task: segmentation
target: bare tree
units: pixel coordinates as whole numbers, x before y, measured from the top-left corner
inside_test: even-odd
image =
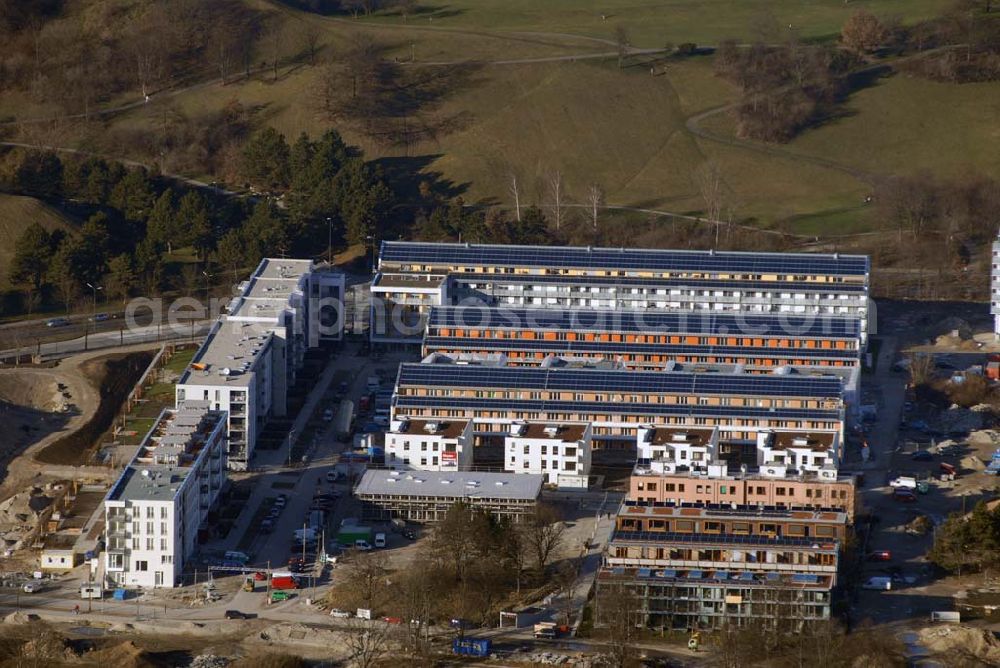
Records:
[[[720,221],[721,213],[725,203],[724,185],[719,166],[713,161],[708,161],[700,166],[695,173],[695,180],[705,208],[706,218],[715,224],[715,247],[719,246]]]
[[[933,376],[935,365],[933,356],[925,353],[916,353],[909,356],[909,369],[912,385],[915,387],[929,383]]]
[[[272,71],[272,80],[277,81],[279,63],[283,55],[284,43],[284,23],[275,18],[268,27],[267,37],[268,53]]]
[[[557,606],[563,618],[563,623],[569,625],[572,621],[571,616],[575,606],[574,596],[576,585],[580,572],[580,564],[578,560],[572,559],[561,563],[555,573],[553,581],[556,585],[559,598]]]
[[[346,581],[354,592],[357,598],[365,608],[372,609],[377,603],[386,586],[386,576],[388,572],[388,560],[382,552],[360,552],[349,561],[345,570]]]
[[[519,222],[521,221],[520,198],[519,188],[517,175],[514,171],[510,171],[509,178],[508,189],[513,199],[515,214],[515,219]]]
[[[220,80],[223,85],[227,84],[231,73],[238,59],[239,50],[237,37],[233,25],[221,21],[216,27],[213,39],[216,65],[219,71]]]
[[[615,27],[615,39],[618,56],[618,68],[623,70],[625,61],[628,54],[630,43],[630,38],[627,29],[622,25],[620,24]]]
[[[604,200],[604,194],[603,190],[599,184],[594,183],[589,187],[588,194],[588,202],[592,211],[592,219],[594,230],[597,231],[598,215],[598,211]]]
[[[539,504],[534,516],[529,520],[524,529],[524,533],[527,546],[533,553],[538,571],[544,572],[554,552],[560,547],[563,542],[565,531],[565,526],[556,508],[546,504]]]
[[[320,33],[318,29],[313,25],[309,25],[303,32],[303,41],[309,60],[311,66],[316,66],[316,58],[319,49]]]
[[[552,217],[557,231],[562,227],[564,215],[564,205],[563,201],[564,193],[564,184],[562,172],[559,170],[555,170],[548,176],[548,187],[551,204]]]
[[[344,641],[348,648],[350,665],[356,668],[373,668],[392,650],[392,626],[381,621],[371,621],[359,619],[354,619],[349,622]]]
[[[641,621],[639,615],[640,601],[631,588],[622,583],[615,583],[608,586],[602,587],[598,593],[595,608],[595,625],[604,629],[610,653],[611,665],[615,668],[625,668],[633,664],[636,650],[634,646],[637,624]]]

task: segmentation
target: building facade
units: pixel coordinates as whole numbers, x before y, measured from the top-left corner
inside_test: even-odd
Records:
[[[590,362],[615,361],[630,369],[648,370],[661,369],[670,362],[741,365],[749,372],[768,372],[780,366],[831,367],[857,367],[860,363],[860,320],[836,315],[757,314],[705,311],[620,310],[459,306],[430,307],[423,344],[423,355],[438,353],[446,355],[504,355],[511,365],[538,366],[551,355]]]
[[[235,470],[245,470],[252,458],[259,433],[270,418],[286,416],[288,391],[294,385],[308,349],[341,340],[343,333],[343,301],[345,277],[342,272],[326,267],[316,266],[311,260],[263,259],[248,280],[237,286],[238,295],[229,303],[226,314],[218,319],[176,385],[176,406],[181,407],[188,401],[208,401],[213,409],[224,411],[228,414],[229,466]]]
[[[867,338],[869,263],[867,256],[778,253],[762,253],[428,243],[418,242],[383,242],[373,289],[372,340],[398,336],[398,331],[376,328],[376,310],[383,311],[382,321],[390,321],[392,311],[404,311],[417,321],[424,319],[432,306],[479,304],[493,306],[616,309],[643,309],[840,315],[859,319],[861,345],[865,347]],[[421,281],[434,283],[418,294],[413,287]],[[420,339],[417,331],[408,340]]]
[[[456,472],[452,473],[428,471],[411,472],[376,470],[368,470],[354,489],[354,495],[361,503],[363,519],[380,521],[398,518],[416,522],[434,522],[442,520],[451,507],[459,502],[520,523],[534,514],[543,482],[542,475],[478,472]]]
[[[509,434],[505,440],[504,469],[510,473],[543,475],[547,483],[563,489],[588,489],[591,464],[592,431],[590,423],[565,423],[561,424],[516,422],[511,425]]]
[[[172,587],[180,585],[185,565],[196,551],[198,532],[216,502],[226,477],[226,416],[224,412],[209,409],[207,402],[189,404],[177,410],[164,410],[139,447],[135,455],[105,498],[105,574],[111,586]]]
[[[471,469],[473,462],[473,446],[472,423],[467,420],[434,421],[405,419],[393,421],[384,439],[385,465],[395,470],[448,471],[465,471]]]
[[[431,362],[400,365],[393,402],[393,419],[470,419],[479,442],[496,437],[501,443],[513,422],[591,422],[594,446],[630,450],[635,447],[637,427],[652,424],[704,428],[719,427],[721,441],[755,453],[758,434],[765,431],[832,432],[843,434],[845,411],[841,380],[835,377],[700,373],[681,371],[648,372],[561,368],[539,368],[439,363]]]
[[[1000,340],[1000,234],[998,238],[993,242],[991,252],[991,313],[994,319],[994,333],[997,339]]]

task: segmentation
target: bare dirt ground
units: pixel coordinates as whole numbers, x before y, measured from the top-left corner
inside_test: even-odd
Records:
[[[0,369],[0,419],[4,420],[0,435],[0,466],[5,464],[7,469],[0,487],[0,499],[6,498],[49,469],[35,460],[36,454],[63,436],[79,429],[93,416],[100,402],[98,379],[103,375],[103,358],[109,357],[109,351],[105,350],[84,353],[64,359],[54,368],[25,367],[10,369]],[[151,349],[157,346],[143,345],[114,349],[113,355]],[[51,471],[56,477],[66,472]],[[63,405],[69,405],[69,410],[62,412]]]

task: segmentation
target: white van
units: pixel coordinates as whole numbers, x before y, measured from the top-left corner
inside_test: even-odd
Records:
[[[901,489],[899,488],[915,490],[917,486],[917,480],[913,477],[905,476],[901,476],[894,479],[889,483],[892,488]]]
[[[372,547],[366,540],[360,539],[356,539],[354,545],[355,549],[362,551],[368,551],[372,549]]]
[[[374,537],[374,544],[375,548],[386,548],[386,533],[376,533]]]

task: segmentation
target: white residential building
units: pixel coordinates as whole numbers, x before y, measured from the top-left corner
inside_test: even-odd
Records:
[[[396,470],[449,471],[468,471],[473,463],[473,438],[472,423],[467,420],[404,420],[394,420],[385,436],[385,466]]]
[[[163,411],[140,445],[136,454],[105,498],[105,574],[112,586],[171,587],[180,585],[185,564],[195,552],[199,530],[217,499],[226,477],[226,417],[224,412],[209,409],[207,403],[188,402],[184,408]]]
[[[1000,340],[1000,234],[992,244],[991,263],[991,313],[994,318],[994,333],[998,340]]]
[[[408,324],[423,321],[431,306],[483,304],[493,306],[610,309],[713,311],[758,314],[786,313],[859,318],[862,350],[874,329],[869,329],[869,257],[860,255],[534,246],[386,241],[381,244],[378,270],[372,284],[373,312],[371,335],[373,341],[418,341],[421,333]],[[393,323],[408,325],[403,332]]]
[[[772,431],[759,433],[757,439],[757,456],[759,469],[762,475],[773,477],[782,477],[807,473],[816,475],[821,479],[837,480],[840,451],[839,434],[835,432],[792,432]]]
[[[328,341],[341,340],[343,333],[343,302],[345,275],[336,269],[316,266],[311,260],[263,259],[248,280],[237,286],[238,294],[215,324],[176,386],[176,403],[179,408],[186,401],[208,401],[213,409],[228,411],[229,467],[235,470],[245,470],[251,460],[259,433],[269,418],[286,416],[288,390],[293,386],[307,350]]]
[[[591,464],[592,430],[590,423],[553,423],[513,422],[505,442],[505,471],[516,473],[543,474],[547,483],[563,488],[587,489]]]
[[[718,459],[719,427],[702,428],[640,426],[637,433],[637,458],[640,466],[656,462],[661,463],[664,471],[672,473],[679,469],[696,471],[707,470],[709,463]]]

